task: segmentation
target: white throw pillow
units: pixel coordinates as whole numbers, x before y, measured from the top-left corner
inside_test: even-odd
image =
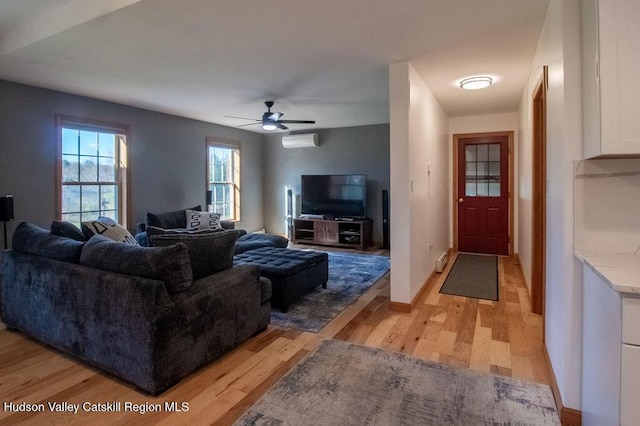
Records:
[[[191,231],[193,230],[218,229],[222,229],[220,218],[222,214],[211,212],[204,212],[193,210],[186,210],[186,229]]]
[[[120,242],[132,245],[139,245],[137,241],[125,227],[111,220],[102,220],[86,221],[81,223],[83,233],[88,239],[93,235],[101,235],[117,242]]]

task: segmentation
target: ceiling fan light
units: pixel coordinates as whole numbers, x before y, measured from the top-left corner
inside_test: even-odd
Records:
[[[484,76],[474,76],[461,80],[459,84],[461,88],[467,90],[477,90],[486,88],[492,85],[493,81],[492,77]]]
[[[277,127],[275,123],[266,121],[263,121],[263,122],[262,126],[264,130],[269,131],[277,130],[276,129]]]

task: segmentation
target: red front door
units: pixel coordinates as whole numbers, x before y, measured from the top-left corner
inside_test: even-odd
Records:
[[[508,136],[493,136],[491,137],[458,138],[458,186],[457,190],[458,200],[458,250],[464,252],[509,255],[509,222]]]

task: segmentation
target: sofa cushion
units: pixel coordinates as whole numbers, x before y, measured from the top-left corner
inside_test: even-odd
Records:
[[[168,232],[150,236],[151,244],[156,247],[161,247],[170,246],[175,244],[182,243],[187,247],[193,273],[193,279],[196,280],[205,277],[214,273],[228,269],[233,266],[234,246],[237,234],[233,229],[228,231],[185,233]]]
[[[112,219],[104,217],[101,217],[96,220],[82,222],[82,231],[86,238],[88,239],[95,235],[102,235],[114,241],[134,245],[139,245],[139,244],[129,231],[123,226],[119,224]]]
[[[86,242],[87,238],[77,226],[72,223],[65,221],[61,221],[53,220],[50,229],[53,234],[73,239],[79,241]]]
[[[273,234],[255,233],[251,233],[240,236],[237,241],[235,247],[235,254],[240,254],[247,251],[265,247],[286,248],[289,242],[287,238],[279,235]]]
[[[67,237],[56,235],[42,228],[27,222],[21,222],[17,227],[12,238],[12,246],[15,251],[23,253],[27,253],[58,260],[68,262],[78,263],[80,258],[84,243]]]
[[[101,235],[94,235],[84,245],[80,258],[80,264],[114,272],[154,279],[164,282],[168,292],[172,294],[186,290],[193,285],[193,275],[187,248],[184,244],[178,244],[168,247],[143,247],[118,243]]]
[[[202,212],[194,210],[186,210],[185,213],[186,225],[186,229],[192,231],[192,230],[217,229],[222,229],[220,216],[221,217],[220,213],[210,212]]]
[[[148,212],[146,215],[146,227],[153,226],[166,229],[173,228],[186,228],[186,219],[185,210],[191,210],[200,211],[202,206],[198,205],[197,206],[186,209],[161,213],[152,213]]]

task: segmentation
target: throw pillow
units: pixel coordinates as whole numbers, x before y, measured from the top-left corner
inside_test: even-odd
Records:
[[[57,221],[52,221],[50,229],[53,234],[73,239],[77,241],[86,242],[87,238],[77,226],[72,223],[65,221]]]
[[[134,245],[140,245],[137,241],[126,228],[109,218],[98,218],[98,220],[82,222],[82,229],[83,233],[88,239],[95,235],[102,235],[114,241]]]
[[[237,235],[235,231],[229,230],[225,231],[202,233],[169,233],[154,235],[150,237],[152,244],[156,247],[170,246],[175,244],[182,243],[187,247],[192,268],[194,281],[217,272],[231,268],[233,266],[234,246]]]
[[[186,223],[185,210],[191,210],[200,211],[202,206],[198,205],[191,208],[180,210],[161,213],[146,213],[146,227],[155,226],[155,227],[168,229],[175,228],[186,228]]]
[[[193,210],[186,210],[186,229],[189,230],[216,229],[222,229],[220,218],[220,213],[206,212],[197,211]]]
[[[170,247],[142,247],[118,243],[101,235],[95,235],[85,244],[80,257],[80,264],[109,271],[153,279],[163,281],[168,292],[172,294],[184,291],[191,287],[193,283],[193,276],[187,248],[182,244],[177,244]]]
[[[21,222],[15,229],[12,239],[12,247],[16,252],[27,253],[66,262],[78,263],[84,243],[62,236],[56,235],[44,229],[32,224],[25,222]]]

